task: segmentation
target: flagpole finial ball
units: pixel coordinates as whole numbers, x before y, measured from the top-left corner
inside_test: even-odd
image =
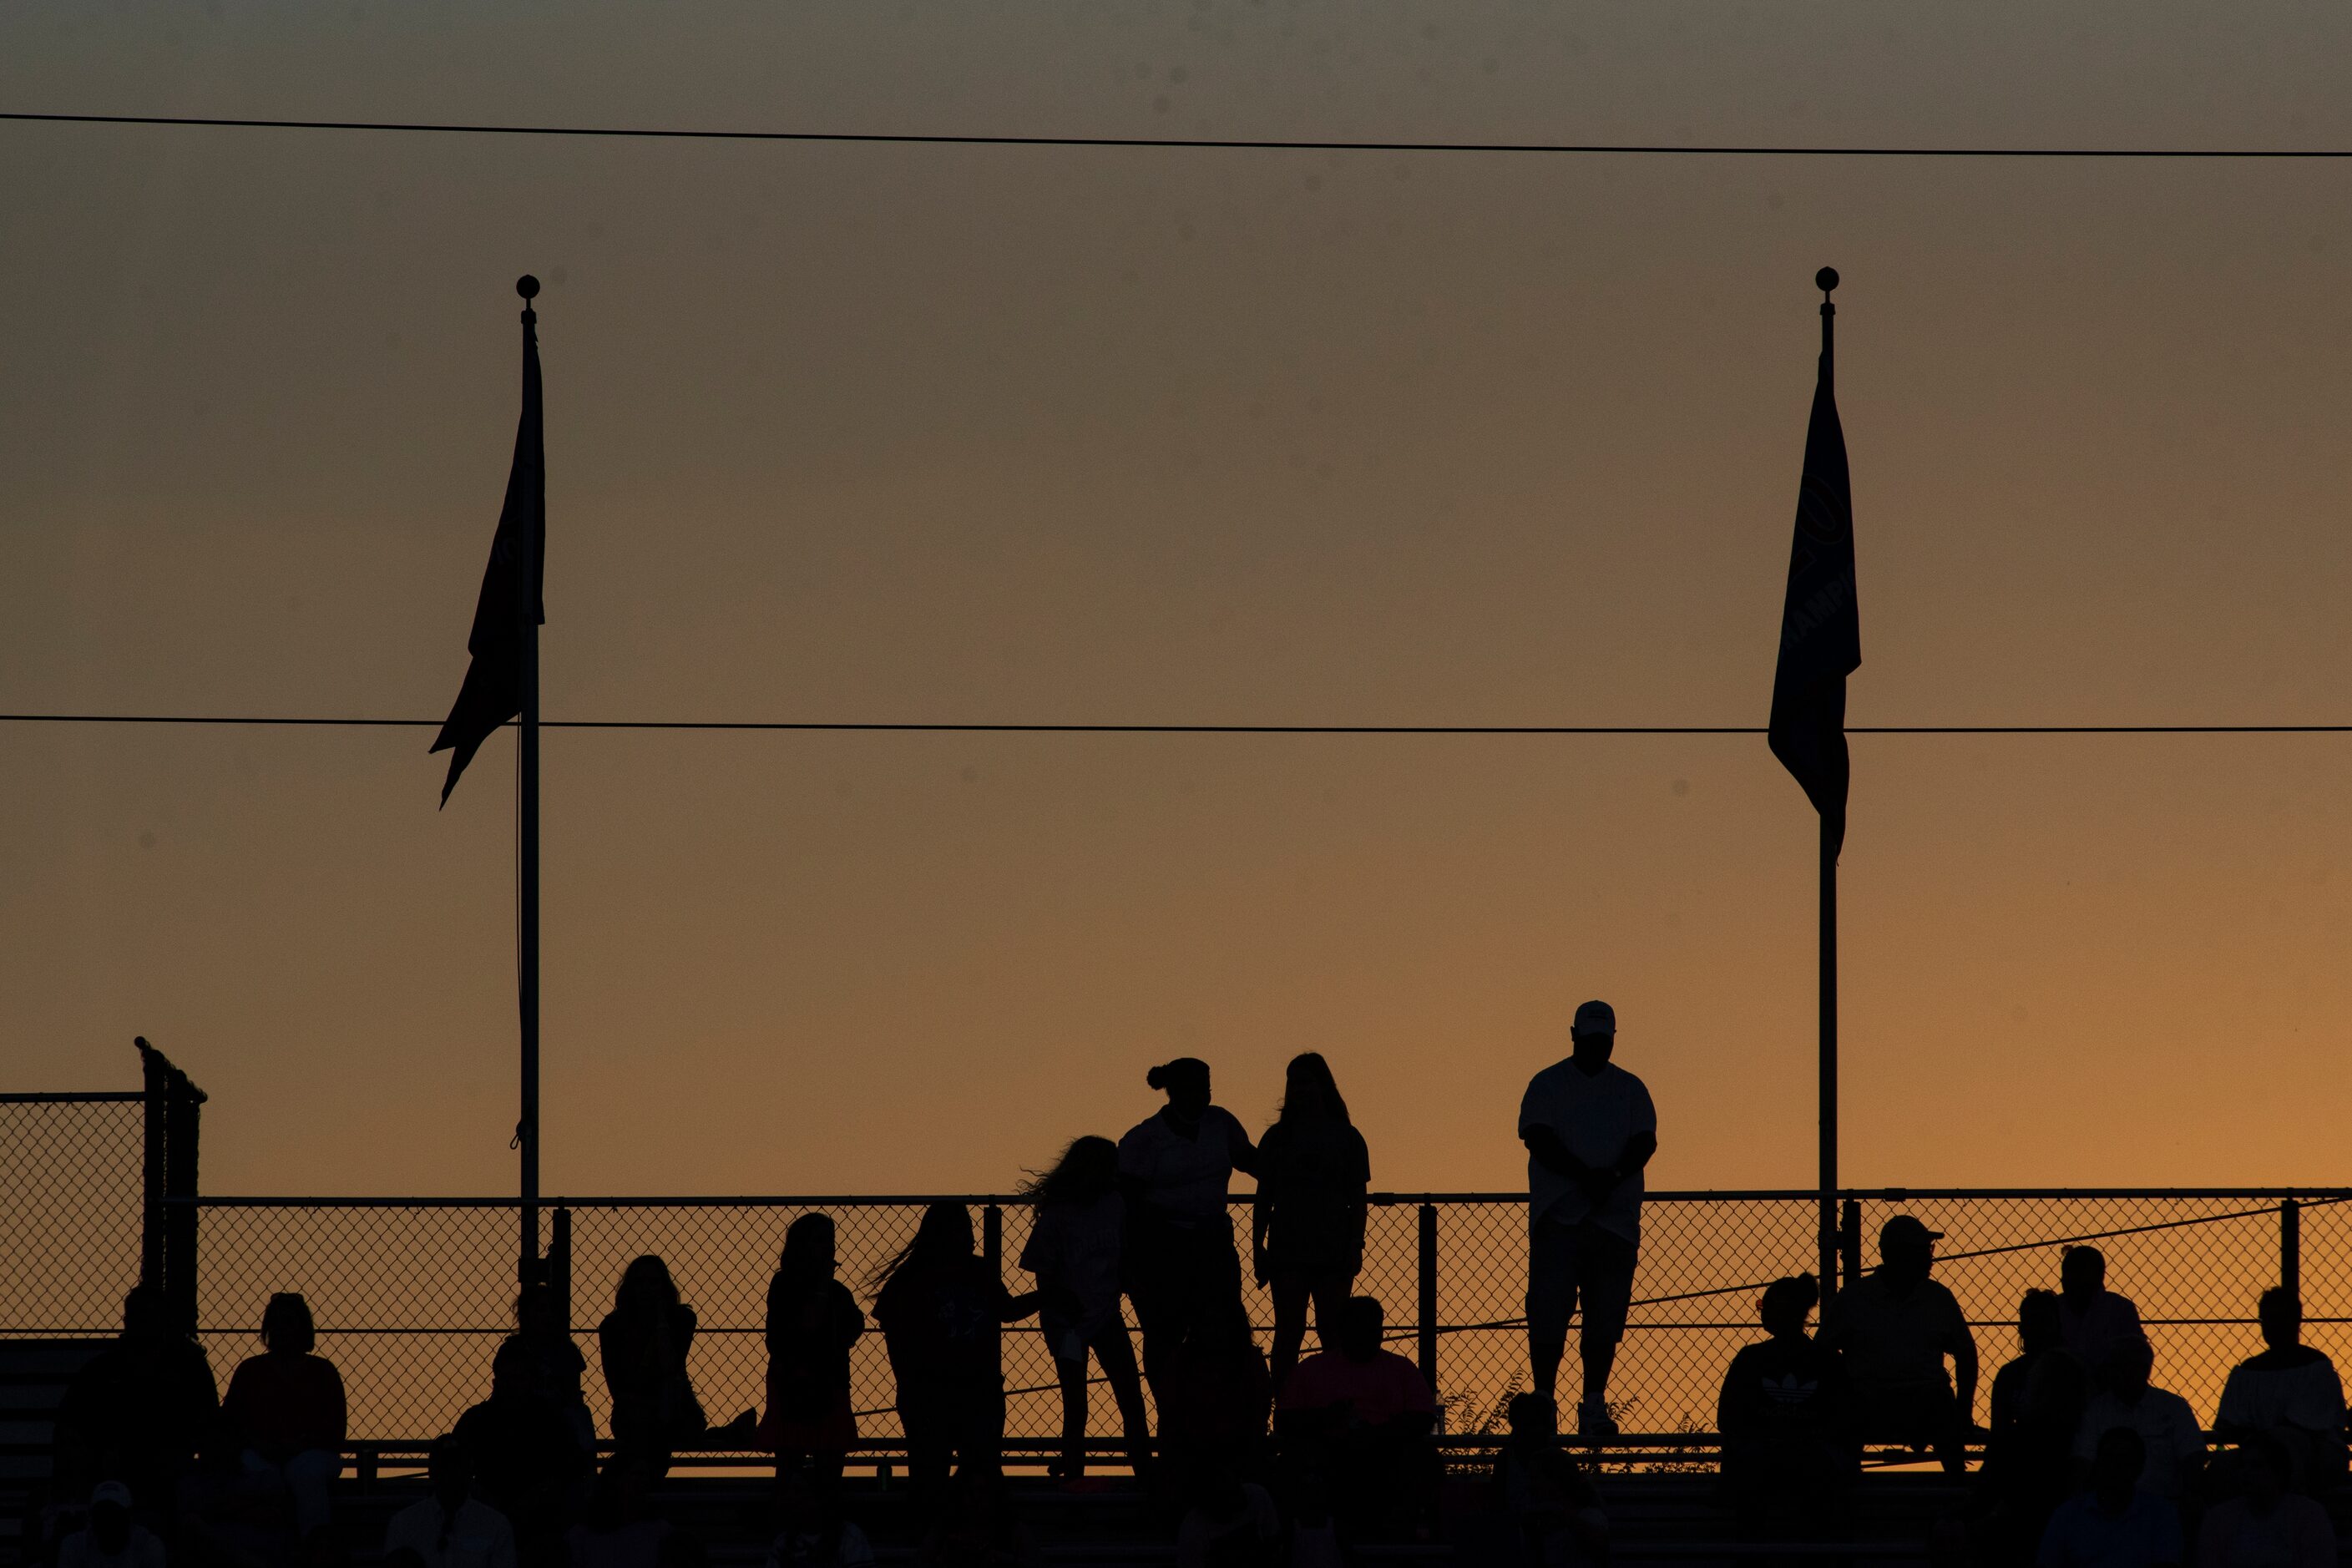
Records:
[[[534,276],[527,274],[517,279],[516,291],[526,302],[535,298],[541,289],[540,280]]]
[[[1840,279],[1839,275],[1835,268],[1824,267],[1816,273],[1815,279],[1817,287],[1826,293],[1832,291],[1839,285]]]

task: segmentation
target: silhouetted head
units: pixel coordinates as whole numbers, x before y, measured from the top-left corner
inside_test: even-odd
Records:
[[[536,1371],[530,1347],[519,1338],[509,1338],[502,1342],[493,1356],[491,1399],[504,1403],[526,1401],[535,1396]]]
[[[1804,1336],[1809,1317],[1820,1300],[1818,1281],[1811,1272],[1776,1279],[1762,1291],[1759,1305],[1759,1319],[1766,1331],[1774,1339],[1797,1339]]]
[[[1604,1001],[1591,1000],[1581,1004],[1576,1010],[1571,1026],[1571,1060],[1581,1068],[1596,1073],[1610,1061],[1613,1049],[1616,1023],[1613,1008]]]
[[[642,1255],[633,1259],[625,1268],[615,1289],[614,1309],[624,1314],[656,1313],[675,1310],[680,1303],[679,1292],[664,1260],[656,1255]]]
[[[905,1272],[929,1273],[971,1258],[974,1252],[973,1228],[969,1210],[960,1203],[942,1201],[927,1205],[913,1237],[876,1273],[871,1283],[877,1293]]]
[[[1898,1215],[1885,1221],[1879,1233],[1880,1272],[1896,1285],[1908,1286],[1926,1279],[1931,1272],[1935,1241],[1941,1238],[1941,1233],[1930,1230],[1923,1222],[1909,1215]]]
[[[2127,1403],[2135,1403],[2149,1385],[2154,1360],[2153,1349],[2145,1338],[2133,1337],[2117,1344],[2109,1352],[2100,1371],[2108,1389]]]
[[[2018,1323],[2020,1347],[2025,1353],[2038,1353],[2061,1348],[2063,1342],[2063,1326],[2058,1294],[2044,1288],[2026,1290],[2021,1300]]]
[[[1326,1058],[1320,1053],[1310,1051],[1295,1056],[1286,1067],[1285,1096],[1277,1119],[1280,1122],[1321,1119],[1349,1125],[1349,1112]]]
[[[1335,1334],[1339,1349],[1347,1359],[1360,1363],[1372,1361],[1381,1350],[1384,1328],[1384,1308],[1377,1298],[1360,1295],[1349,1297],[1340,1307]]]
[[[534,1339],[568,1337],[570,1331],[563,1298],[551,1285],[541,1282],[525,1286],[518,1296],[514,1310],[519,1333]]]
[[[89,1525],[94,1542],[110,1556],[121,1554],[127,1545],[131,1521],[131,1498],[128,1486],[119,1480],[109,1480],[100,1484],[92,1492],[89,1503]]]
[[[1040,1206],[1088,1206],[1116,1188],[1118,1180],[1117,1145],[1106,1137],[1087,1135],[1072,1140],[1051,1169],[1035,1176],[1020,1189],[1021,1195]]]
[[[2088,1246],[2075,1246],[2068,1248],[2061,1258],[2061,1288],[2065,1298],[2079,1300],[2097,1297],[2105,1289],[2107,1262],[2099,1248]]]
[[[269,1299],[263,1314],[259,1336],[268,1352],[299,1355],[314,1349],[316,1340],[314,1321],[305,1297],[298,1292],[278,1292]]]
[[[470,1457],[454,1435],[446,1435],[434,1441],[428,1456],[428,1482],[445,1515],[453,1515],[470,1493],[475,1476]]]
[[[174,1338],[174,1316],[170,1303],[160,1285],[142,1283],[133,1287],[124,1297],[122,1308],[123,1338],[143,1343],[152,1343]]]
[[[1512,1396],[1507,1406],[1507,1417],[1512,1436],[1524,1440],[1553,1439],[1558,1434],[1558,1411],[1554,1399],[1538,1393],[1522,1392]]]
[[[1170,1110],[1185,1120],[1197,1120],[1205,1112],[1212,1101],[1210,1066],[1199,1058],[1185,1057],[1151,1068],[1147,1074],[1148,1086],[1166,1092]]]
[[[2118,1511],[2128,1504],[2146,1464],[2145,1443],[2138,1431],[2127,1426],[2110,1427],[2098,1441],[2091,1470],[2091,1489],[2103,1508],[2111,1512]]]
[[[2245,1459],[2242,1481],[2248,1501],[2257,1514],[2268,1514],[2294,1484],[2295,1468],[2294,1458],[2284,1442],[2269,1432],[2255,1432],[2242,1441],[2239,1447]]]
[[[2266,1344],[2275,1350],[2298,1344],[2303,1322],[2303,1310],[2298,1295],[2282,1287],[2273,1287],[2263,1291],[2258,1300],[2257,1315],[2262,1334]]]
[[[777,1268],[788,1280],[805,1286],[832,1279],[837,1268],[837,1226],[830,1214],[812,1212],[797,1216],[788,1227]]]

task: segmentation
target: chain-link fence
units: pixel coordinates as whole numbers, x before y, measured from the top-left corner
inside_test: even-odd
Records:
[[[147,1118],[143,1095],[131,1093],[0,1095],[0,1332],[21,1336],[110,1334],[119,1324],[121,1298],[141,1277],[146,1209],[144,1159]]]
[[[2252,1308],[2259,1289],[2285,1279],[2300,1285],[2317,1346],[2347,1352],[2347,1268],[2352,1265],[2352,1203],[2336,1191],[1941,1192],[1853,1194],[1846,1212],[1866,1255],[1885,1217],[1911,1212],[1945,1233],[1937,1270],[1977,1327],[1987,1374],[2012,1352],[2016,1301],[2030,1286],[2055,1286],[2063,1247],[2090,1240],[2108,1256],[2110,1286],[2137,1299],[2158,1353],[2158,1377],[2210,1418],[2230,1364],[2258,1347]],[[517,1227],[507,1200],[200,1200],[201,1324],[221,1372],[251,1350],[261,1307],[274,1289],[303,1290],[347,1382],[354,1438],[409,1441],[440,1431],[487,1388],[489,1357],[511,1321]],[[701,1321],[689,1370],[714,1423],[762,1405],[764,1294],[788,1225],[819,1208],[837,1220],[842,1278],[866,1301],[873,1275],[912,1235],[927,1198],[550,1201],[548,1236],[566,1211],[574,1321],[590,1361],[589,1399],[602,1426],[607,1411],[593,1336],[624,1266],[639,1254],[661,1255]],[[1735,1349],[1757,1337],[1754,1297],[1766,1280],[1814,1265],[1817,1208],[1811,1193],[1654,1194],[1647,1206],[1633,1310],[1612,1388],[1628,1432],[1708,1431],[1722,1371]],[[1525,1198],[1513,1194],[1376,1199],[1358,1289],[1385,1302],[1395,1347],[1431,1363],[1454,1434],[1492,1429],[1499,1405],[1524,1384]],[[1059,1429],[1052,1362],[1034,1321],[1008,1327],[1003,1340],[1011,1438],[1043,1443]],[[853,1354],[853,1400],[866,1438],[896,1437],[895,1394],[879,1332],[870,1331]],[[1030,1211],[1011,1197],[969,1197],[977,1235],[997,1226],[1006,1281],[1017,1289]],[[1097,1385],[1093,1431],[1117,1430],[1108,1391]],[[1246,1297],[1263,1331],[1271,1319],[1263,1292]],[[1244,1199],[1235,1206],[1237,1241],[1247,1242]]]

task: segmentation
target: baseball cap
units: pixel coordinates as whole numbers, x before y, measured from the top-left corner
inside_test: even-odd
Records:
[[[1898,1215],[1889,1218],[1882,1225],[1879,1234],[1879,1244],[1882,1250],[1890,1245],[1922,1245],[1942,1238],[1944,1233],[1929,1229],[1922,1221],[1909,1215]]]
[[[1572,1035],[1580,1037],[1590,1034],[1605,1034],[1612,1036],[1617,1031],[1613,1008],[1604,1001],[1590,1000],[1580,1005],[1576,1010],[1571,1028]]]
[[[100,1482],[93,1490],[90,1497],[90,1506],[94,1508],[110,1504],[128,1510],[131,1505],[131,1496],[127,1485],[118,1479]]]

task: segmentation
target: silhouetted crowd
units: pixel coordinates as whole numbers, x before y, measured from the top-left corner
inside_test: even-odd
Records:
[[[887,1348],[926,1564],[1020,1563],[1036,1555],[1004,1492],[1002,1326],[1034,1315],[1057,1372],[1064,1420],[1055,1481],[1087,1491],[1089,1380],[1098,1371],[1118,1410],[1123,1458],[1173,1527],[1179,1565],[1334,1564],[1358,1542],[1433,1540],[1443,1484],[1434,1392],[1416,1363],[1387,1350],[1382,1303],[1354,1289],[1363,1259],[1370,1158],[1326,1060],[1311,1052],[1290,1062],[1280,1113],[1257,1142],[1212,1098],[1209,1067],[1187,1058],[1150,1069],[1166,1105],[1118,1140],[1081,1136],[1023,1191],[1033,1215],[1018,1264],[1034,1288],[1011,1292],[961,1204],[938,1202],[859,1296],[840,1279],[833,1218],[812,1211],[791,1224],[765,1299],[766,1406],[714,1426],[688,1372],[698,1320],[658,1256],[631,1261],[594,1335],[611,1409],[604,1455],[583,1389],[588,1366],[556,1290],[526,1288],[490,1365],[488,1392],[432,1445],[426,1494],[393,1518],[383,1546],[390,1568],[698,1568],[699,1540],[652,1513],[648,1500],[682,1450],[761,1447],[775,1456],[773,1565],[871,1563],[872,1546],[845,1511],[842,1470],[860,1435],[851,1398],[851,1351],[872,1327]],[[1722,1501],[1744,1535],[1797,1542],[1852,1540],[1865,1449],[1932,1456],[1957,1475],[1978,1442],[1985,1462],[1934,1544],[1938,1561],[2064,1568],[2315,1568],[2336,1562],[2333,1526],[2318,1501],[2346,1473],[2345,1396],[2328,1358],[2301,1342],[2299,1302],[2275,1289],[2259,1306],[2265,1348],[2231,1372],[2212,1425],[2228,1447],[2214,1454],[2187,1402],[2151,1383],[2156,1363],[2134,1303],[2108,1288],[2098,1251],[2069,1249],[2057,1290],[2029,1290],[2019,1310],[2019,1352],[1991,1381],[1989,1429],[1974,1426],[1979,1352],[1956,1298],[1933,1275],[1935,1231],[1902,1214],[1881,1227],[1878,1268],[1837,1295],[1813,1333],[1820,1292],[1811,1274],[1774,1281],[1758,1303],[1765,1337],[1732,1358],[1718,1397]],[[122,1335],[77,1377],[58,1416],[56,1477],[62,1494],[89,1499],[86,1526],[59,1544],[58,1568],[336,1568],[350,1556],[331,1519],[347,1429],[343,1388],[300,1295],[277,1294],[223,1395],[191,1325],[143,1285],[126,1299]],[[1643,1170],[1657,1148],[1655,1112],[1642,1081],[1614,1063],[1615,1016],[1597,1001],[1577,1010],[1572,1055],[1529,1083],[1518,1125],[1529,1152],[1528,1389],[1509,1399],[1487,1499],[1532,1568],[1605,1561],[1610,1525],[1591,1477],[1561,1434],[1553,1393],[1570,1323],[1580,1316],[1580,1436],[1616,1435],[1607,1387],[1638,1264]],[[1271,1355],[1254,1334],[1227,1191],[1235,1170],[1255,1176],[1247,1274],[1272,1304]],[[1321,1348],[1303,1355],[1310,1311]]]

